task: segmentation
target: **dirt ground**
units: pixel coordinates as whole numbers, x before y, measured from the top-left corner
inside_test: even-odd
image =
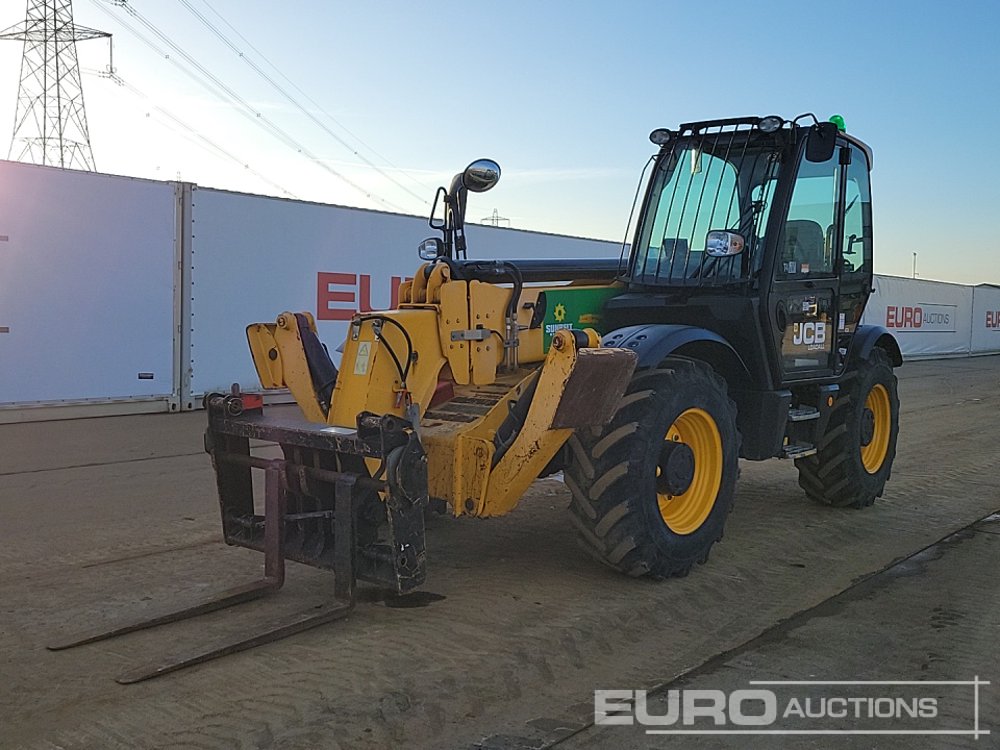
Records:
[[[983,698],[983,727],[995,723],[1000,659],[995,648],[1000,620],[995,523],[982,521],[1000,508],[1000,356],[907,364],[899,372],[902,410],[899,454],[884,498],[865,511],[833,510],[806,501],[790,462],[745,463],[725,538],[688,578],[659,583],[623,578],[594,563],[577,545],[567,516],[568,490],[556,480],[538,481],[513,514],[493,520],[435,519],[428,531],[429,573],[425,590],[444,597],[416,609],[361,602],[348,619],[269,645],[137,685],[118,685],[115,675],[173,649],[241,632],[256,623],[316,606],[331,596],[330,574],[291,564],[285,589],[277,596],[192,620],[58,653],[44,648],[60,634],[107,621],[119,612],[250,580],[260,574],[260,555],[221,544],[212,469],[201,447],[203,413],[125,417],[0,426],[0,748],[427,748],[667,747],[668,740],[592,727],[595,688],[661,688],[678,683],[728,687],[755,675],[873,679],[993,680]],[[912,740],[908,747],[994,747],[999,728],[989,737]],[[924,563],[918,554],[962,529],[974,537]],[[745,747],[716,739],[695,747]]]

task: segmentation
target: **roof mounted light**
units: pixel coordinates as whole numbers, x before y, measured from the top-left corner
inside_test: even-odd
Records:
[[[775,132],[781,128],[784,123],[783,117],[778,116],[768,116],[760,119],[757,126],[760,131],[766,134],[769,134]]]
[[[662,146],[668,143],[674,136],[673,132],[665,128],[660,128],[652,131],[649,136],[651,143],[658,146]]]

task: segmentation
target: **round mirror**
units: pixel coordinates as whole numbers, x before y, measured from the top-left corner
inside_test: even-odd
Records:
[[[472,163],[464,170],[462,179],[464,187],[471,192],[481,193],[490,190],[498,181],[500,177],[500,167],[495,161],[487,159],[481,159]]]

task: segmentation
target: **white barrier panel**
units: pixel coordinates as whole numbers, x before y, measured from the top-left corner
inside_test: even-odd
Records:
[[[172,184],[0,161],[0,408],[10,412],[36,405],[157,399],[166,402],[173,391],[174,272],[175,198]]]
[[[1000,286],[982,284],[973,288],[973,302],[971,348],[972,353],[983,353],[1000,352]]]
[[[959,284],[877,275],[874,282],[875,290],[867,305],[862,322],[886,327],[897,339],[904,358],[913,358],[969,354],[972,308],[972,288]]]
[[[192,407],[196,402],[191,396],[228,387],[234,381],[249,390],[259,387],[244,335],[249,322],[271,321],[283,310],[311,310],[317,317],[321,338],[333,349],[343,340],[351,314],[393,306],[400,281],[420,265],[415,250],[420,239],[435,235],[422,218],[66,170],[0,161],[0,422],[15,419],[37,406],[111,404],[120,411]],[[1000,286],[973,287],[879,275],[863,322],[885,326],[897,337],[906,358],[1000,352]],[[618,257],[618,243],[470,225],[469,252],[473,258]]]
[[[316,316],[319,335],[337,361],[334,350],[347,337],[347,322],[355,312],[391,308],[400,282],[421,264],[415,249],[422,239],[440,235],[429,228],[426,219],[371,211],[205,189],[193,190],[193,210],[190,397],[186,403],[207,392],[227,389],[236,381],[245,390],[261,389],[246,343],[245,327],[252,322],[271,322],[283,311],[311,311]],[[619,257],[620,244],[531,232],[470,225],[467,229],[469,258],[528,258]]]

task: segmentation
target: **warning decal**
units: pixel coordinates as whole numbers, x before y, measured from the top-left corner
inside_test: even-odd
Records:
[[[355,361],[354,370],[354,375],[363,375],[367,374],[368,370],[371,353],[371,342],[360,342],[358,346],[358,350]]]

